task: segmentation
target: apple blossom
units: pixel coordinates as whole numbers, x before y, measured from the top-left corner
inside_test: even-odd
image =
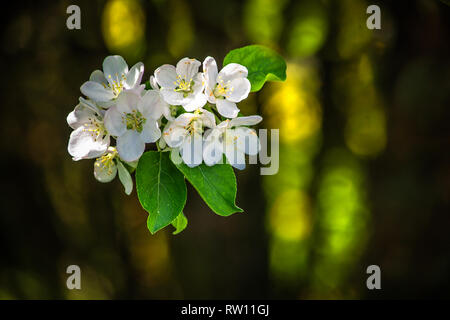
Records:
[[[197,59],[182,58],[177,64],[176,67],[166,64],[155,70],[155,78],[161,89],[161,93],[165,101],[171,105],[181,105],[186,111],[191,112],[204,106],[207,100],[203,92],[204,90],[204,81],[202,73],[197,72],[201,64]]]
[[[108,109],[105,114],[105,126],[110,134],[117,137],[117,150],[121,159],[128,162],[138,160],[143,153],[145,148],[145,143],[155,142],[160,138],[161,134],[158,124],[152,113],[154,106],[151,99],[146,95],[142,96],[138,93],[134,91],[124,91],[118,97],[114,106]]]
[[[239,64],[231,63],[225,66],[219,73],[215,59],[211,57],[207,57],[203,63],[203,67],[205,82],[205,92],[209,103],[215,104],[219,113],[226,118],[236,118],[240,110],[236,107],[236,103],[241,101],[247,97],[250,91],[251,85],[247,78],[248,72],[247,68]]]
[[[169,147],[178,149],[184,162],[189,166],[192,167],[199,165],[202,161],[202,150],[203,140],[202,135],[205,127],[211,128],[215,126],[215,116],[210,112],[199,108],[195,113],[184,113],[177,117],[173,122],[169,122],[163,133],[163,138]]]
[[[90,159],[95,158],[103,154],[107,149],[110,143],[110,136],[105,128],[103,121],[103,111],[101,110],[91,102],[80,97],[79,103],[71,113],[67,117],[67,122],[74,131],[71,133],[68,145],[68,151],[75,161],[83,159]]]
[[[91,75],[89,80],[82,85],[80,89],[82,93],[92,100],[100,104],[102,107],[107,108],[112,105],[112,100],[116,99],[122,91],[133,89],[142,91],[145,87],[144,85],[140,85],[144,71],[144,66],[142,62],[137,63],[129,70],[127,64],[123,58],[118,55],[105,57],[103,64],[103,72],[100,70],[95,70]]]
[[[203,158],[206,164],[209,166],[215,165],[221,161],[224,153],[230,165],[241,170],[245,168],[245,154],[252,155],[256,155],[260,149],[260,144],[255,130],[245,126],[254,125],[262,121],[262,117],[258,116],[249,116],[247,117],[240,117],[223,121],[214,128],[209,130],[205,134],[205,142],[203,148]]]

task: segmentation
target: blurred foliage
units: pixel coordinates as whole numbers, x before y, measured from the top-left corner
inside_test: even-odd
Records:
[[[2,183],[0,225],[0,299],[221,298],[388,298],[449,297],[450,158],[448,154],[450,104],[450,9],[444,0],[378,1],[382,14],[382,30],[366,29],[368,0],[248,0],[244,1],[130,0],[77,1],[81,9],[81,30],[68,30],[65,25],[67,1],[15,2],[5,18],[0,40],[3,68],[7,77],[2,77],[2,105],[0,117]],[[79,87],[109,54],[122,54],[130,65],[142,60],[146,67],[144,82],[161,63],[174,63],[184,56],[197,57],[215,56],[219,63],[228,51],[249,44],[264,44],[273,48],[288,60],[287,82],[266,84],[261,91],[238,105],[244,114],[263,114],[262,128],[280,129],[280,165],[278,175],[260,177],[258,165],[238,173],[238,204],[246,212],[223,219],[212,214],[192,188],[188,188],[189,200],[184,212],[191,227],[174,237],[171,228],[150,236],[145,223],[147,215],[139,205],[135,191],[127,198],[119,182],[100,184],[93,178],[93,161],[72,162],[66,150],[70,130],[64,120],[80,96]],[[381,266],[383,291],[373,292],[366,290],[366,268],[373,263]],[[65,287],[67,265],[78,264],[82,271],[82,291],[70,291]]]

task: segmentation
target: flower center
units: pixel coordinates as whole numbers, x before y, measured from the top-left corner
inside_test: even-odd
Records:
[[[112,79],[111,75],[108,75],[108,80],[109,80],[107,85],[103,83],[102,83],[105,88],[110,87],[113,92],[113,94],[117,97],[123,89],[124,85],[125,80],[126,82],[126,77],[123,73],[120,78],[116,72],[115,79]]]
[[[107,153],[102,156],[101,157],[96,159],[95,165],[102,168],[103,170],[107,170],[108,175],[110,175],[113,173],[113,169],[116,164],[115,164],[114,160],[117,154],[117,151],[115,147],[109,147]]]
[[[104,139],[104,138],[107,134],[107,132],[102,121],[95,117],[88,117],[88,122],[84,123],[84,130],[91,133],[91,134],[95,141]]]
[[[185,78],[180,77],[178,74],[177,79],[174,83],[176,87],[175,87],[174,91],[179,92],[183,92],[183,96],[186,97],[187,97],[188,94],[193,92],[193,88],[194,82],[192,79],[192,78],[188,80]]]
[[[232,92],[234,89],[235,88],[230,87],[230,83],[229,79],[227,82],[223,81],[223,79],[219,79],[218,82],[215,87],[214,91],[214,95],[217,97],[221,97],[225,96],[228,92]]]
[[[142,132],[144,124],[145,124],[146,120],[140,112],[136,110],[132,110],[132,113],[129,113],[125,114],[125,120],[127,129],[132,130],[134,130],[140,133]]]

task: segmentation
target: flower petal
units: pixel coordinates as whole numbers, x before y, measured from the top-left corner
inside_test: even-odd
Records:
[[[214,58],[209,56],[204,60],[203,65],[203,69],[206,87],[205,88],[207,97],[208,95],[208,100],[210,99],[209,96],[214,97],[213,91],[217,82],[218,71],[216,62]]]
[[[167,125],[165,131],[164,129],[163,137],[167,144],[172,148],[176,148],[181,146],[188,134],[188,131],[182,127],[181,126],[177,126],[176,123],[171,123],[168,127]]]
[[[202,107],[206,104],[207,100],[206,96],[202,93],[201,92],[195,95],[191,95],[186,98],[185,99],[182,104],[181,104],[186,111],[191,112],[197,110],[197,109]]]
[[[156,69],[154,73],[156,81],[162,88],[172,88],[172,89],[176,87],[177,74],[176,69],[173,65],[165,64]]]
[[[113,81],[119,82],[123,80],[123,76],[126,76],[128,72],[128,66],[124,59],[121,56],[117,55],[112,55],[114,56],[109,56],[104,59],[103,66],[103,70],[105,77],[108,81],[109,83],[113,83]]]
[[[100,109],[93,101],[84,99],[83,97],[79,97],[79,103],[84,106],[90,109],[98,115],[102,117],[104,116],[104,110]]]
[[[242,65],[235,63],[232,63],[228,64],[220,71],[218,75],[218,79],[222,80],[225,82],[230,81],[234,79],[241,78],[246,78],[248,75],[248,71],[246,67]]]
[[[140,96],[137,92],[133,90],[128,90],[130,91],[125,91],[121,92],[116,101],[116,106],[118,111],[124,113],[130,113],[134,110],[136,110],[140,102],[141,97]]]
[[[158,90],[159,92],[159,87],[155,77],[154,76],[150,76],[150,77],[149,81],[151,86],[153,90]]]
[[[198,166],[202,163],[203,157],[203,140],[201,134],[194,134],[193,136],[191,135],[187,136],[187,137],[182,144],[180,149],[183,161],[187,166],[192,167]]]
[[[224,152],[229,163],[234,167],[240,170],[246,169],[245,168],[245,157],[244,152],[235,147],[231,144],[224,144]]]
[[[261,148],[259,140],[255,130],[244,127],[239,127],[234,130],[235,137],[237,137],[236,142],[237,140],[236,146],[239,150],[247,154],[252,155],[257,155]]]
[[[223,154],[223,145],[219,140],[218,138],[210,138],[208,142],[204,143],[203,150],[203,159],[206,165],[210,166],[214,165],[218,163],[222,160]],[[212,137],[211,133],[208,137]]]
[[[98,82],[98,83],[107,85],[108,83],[102,71],[100,70],[96,70],[92,72],[89,79],[91,81]]]
[[[146,122],[141,133],[141,139],[146,143],[152,143],[157,141],[161,136],[161,131],[158,125],[157,121],[150,118],[147,118]]]
[[[107,149],[109,145],[110,141],[109,135],[103,137],[97,136],[94,130],[97,128],[93,126],[80,126],[75,130],[71,133],[68,146],[68,151],[75,161],[83,159],[89,159],[98,157],[102,155]]]
[[[95,101],[102,102],[108,101],[114,98],[115,96],[111,89],[108,87],[106,88],[101,84],[97,82],[91,81],[86,81],[80,88],[81,92],[86,96]]]
[[[126,78],[124,86],[127,89],[132,89],[139,85],[141,82],[144,71],[144,64],[141,62],[139,62],[133,66],[126,75]]]
[[[69,126],[73,129],[76,129],[84,124],[89,122],[91,118],[95,117],[95,112],[90,109],[82,104],[78,104],[75,108],[67,117],[67,122]]]
[[[148,90],[142,98],[138,104],[138,108],[145,118],[152,118],[158,120],[164,113],[169,112],[170,114],[170,109],[168,104],[163,100],[160,94],[159,90]]]
[[[183,58],[177,63],[176,68],[176,72],[178,76],[187,81],[189,81],[193,80],[196,75],[197,75],[199,67],[201,66],[201,64],[198,60],[194,59],[187,58]]]
[[[227,90],[226,96],[227,100],[234,102],[239,102],[248,97],[248,95],[250,91],[251,85],[249,80],[245,78],[239,78],[235,79],[230,82],[229,86],[231,90]]]
[[[211,128],[215,127],[215,118],[214,114],[206,110],[202,109],[201,110],[201,116],[202,126]]]
[[[117,150],[121,159],[128,162],[134,161],[139,159],[143,153],[145,149],[145,144],[141,137],[140,133],[136,131],[132,130],[127,130],[124,134],[117,138]]]
[[[255,125],[262,121],[263,119],[262,117],[257,115],[252,115],[254,116],[239,117],[235,118],[230,121],[230,127],[245,126]]]
[[[106,111],[104,119],[104,125],[108,132],[110,134],[114,136],[119,136],[123,135],[126,131],[126,124],[122,113],[118,111],[116,106],[113,106]]]
[[[172,105],[181,105],[185,100],[182,93],[181,92],[177,92],[172,88],[161,88],[160,92],[164,100],[168,103]]]
[[[236,104],[225,99],[217,99],[216,102],[216,106],[219,113],[223,116],[227,118],[233,118],[237,117],[240,110],[240,109],[237,108]]]

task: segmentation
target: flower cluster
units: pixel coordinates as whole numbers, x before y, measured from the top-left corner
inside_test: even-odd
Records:
[[[255,130],[248,127],[257,124],[263,119],[259,116],[241,116],[237,104],[248,96],[251,86],[247,78],[248,72],[246,67],[235,63],[228,64],[219,72],[214,58],[208,57],[202,63],[195,59],[183,58],[174,66],[167,64],[157,68],[149,80],[149,85],[141,84],[144,68],[143,63],[138,63],[129,69],[127,64],[121,56],[107,56],[103,63],[103,71],[97,70],[92,73],[88,81],[79,88],[84,96],[79,98],[79,103],[66,119],[72,130],[68,146],[68,151],[75,161],[83,159],[96,159],[94,165],[94,177],[101,182],[109,182],[118,174],[127,194],[132,192],[132,180],[129,172],[135,168],[148,143],[156,143],[156,148],[161,152],[170,151],[173,160],[176,155],[189,167],[195,167],[204,162],[208,167],[222,162],[225,156],[227,162],[239,169],[245,168],[245,154],[255,155],[259,152],[260,144]],[[112,138],[116,141],[115,146],[111,145]]]

